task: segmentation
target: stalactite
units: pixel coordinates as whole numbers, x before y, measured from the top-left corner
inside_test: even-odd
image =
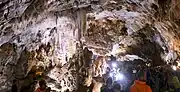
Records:
[[[87,67],[85,65],[86,63],[84,55],[85,53],[83,51],[83,44],[81,40],[83,36],[86,31],[86,10],[83,8],[81,8],[77,10],[77,19],[78,33],[79,34],[78,37],[79,45],[78,43],[79,52],[78,50],[79,56],[79,64],[77,68],[75,69],[79,69],[78,72],[82,72],[84,68],[86,73],[87,72],[85,68]],[[84,74],[80,73],[77,74],[79,75],[80,74],[79,78],[80,76],[83,77],[84,77]],[[80,85],[84,85],[81,83],[77,83],[80,84],[78,85],[78,89],[80,87],[79,85]],[[85,80],[80,79],[83,81]],[[80,92],[82,91],[81,89]]]
[[[0,3],[0,25],[0,70],[0,84],[5,85],[0,87],[0,91],[5,92],[9,90],[12,84],[13,78],[20,82],[18,90],[27,88],[23,88],[25,81],[29,79],[30,74],[34,67],[38,67],[43,66],[43,71],[46,76],[47,85],[51,87],[54,90],[61,92],[67,90],[71,91],[76,90],[76,87],[85,88],[77,92],[81,92],[88,89],[88,87],[94,90],[99,90],[103,81],[99,81],[105,72],[106,64],[105,55],[109,56],[112,54],[117,56],[117,60],[124,61],[135,61],[137,57],[144,61],[151,62],[157,65],[163,64],[170,61],[176,61],[179,56],[180,49],[179,48],[179,28],[178,19],[179,1],[177,0],[104,0],[15,0],[3,0]],[[99,57],[100,58],[95,58],[92,62],[92,55]],[[10,46],[7,44],[14,44],[16,47]],[[175,50],[178,56],[172,54]],[[9,49],[4,48],[3,46],[8,47]],[[10,75],[14,72],[13,76]],[[10,49],[13,47],[14,50]],[[35,69],[35,71],[39,69]]]

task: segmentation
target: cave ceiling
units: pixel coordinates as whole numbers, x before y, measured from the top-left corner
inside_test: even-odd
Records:
[[[7,79],[11,79],[13,74],[16,77],[24,77],[31,70],[34,65],[44,66],[44,68],[50,67],[50,63],[53,66],[59,66],[59,68],[55,68],[48,74],[49,78],[57,81],[61,84],[61,87],[55,87],[58,86],[53,84],[54,90],[63,91],[67,89],[71,90],[75,90],[75,79],[73,79],[68,80],[65,76],[57,77],[57,76],[66,74],[71,77],[74,75],[68,70],[69,69],[62,66],[70,66],[68,61],[77,56],[76,53],[79,53],[79,50],[86,47],[95,55],[104,56],[108,56],[113,55],[117,56],[119,61],[132,61],[136,58],[144,61],[153,62],[154,65],[159,65],[164,64],[167,62],[179,61],[180,45],[180,21],[179,23],[180,16],[179,12],[180,8],[180,0],[1,0],[0,3],[0,69],[1,78],[0,76],[0,83],[4,83],[0,90],[7,90],[12,81],[7,81]],[[72,85],[67,87],[72,80],[73,80]],[[56,72],[58,71],[64,71],[63,74]],[[62,81],[65,81],[67,85],[63,84]]]

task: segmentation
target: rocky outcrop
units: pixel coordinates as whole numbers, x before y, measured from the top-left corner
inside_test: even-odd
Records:
[[[179,0],[110,0],[4,0],[0,2],[0,63],[0,86],[0,91],[5,92],[11,89],[12,82],[14,79],[18,80],[19,91],[29,84],[25,80],[31,80],[28,74],[32,71],[33,67],[42,67],[47,79],[46,80],[49,87],[58,92],[68,90],[70,91],[77,90],[77,86],[85,80],[87,81],[86,85],[90,86],[91,83],[98,84],[99,82],[94,82],[97,77],[101,77],[105,72],[106,67],[108,67],[107,57],[111,55],[115,55],[119,61],[132,61],[135,59],[140,59],[146,62],[150,62],[154,65],[159,65],[164,64],[167,62],[174,62],[179,56],[179,19],[178,15],[179,5]],[[101,57],[92,59],[93,55],[97,55]],[[31,90],[35,88],[33,83]]]
[[[47,7],[53,7],[49,5],[52,5],[54,1],[35,0],[27,1],[26,0],[22,1],[15,1],[17,0],[11,1],[6,0],[1,2],[2,6],[1,9],[1,13],[4,13],[1,19],[1,26],[0,24],[1,32],[0,42],[1,44],[1,53],[2,51],[1,60],[2,64],[1,65],[2,71],[1,80],[1,85],[3,85],[0,90],[3,92],[11,89],[11,84],[13,79],[19,80],[18,86],[22,86],[29,83],[26,82],[21,85],[22,79],[26,77],[33,66],[43,66],[44,70],[50,67],[57,66],[61,67],[69,61],[70,57],[72,57],[76,50],[77,30],[77,26],[76,28],[75,22],[72,17],[63,16],[59,17],[53,10],[46,10]],[[60,82],[57,79],[56,82]]]

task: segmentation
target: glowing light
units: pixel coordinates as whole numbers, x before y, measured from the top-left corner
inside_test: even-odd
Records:
[[[108,75],[111,77],[113,77],[113,73],[112,72]]]
[[[172,66],[172,69],[176,71],[177,69],[177,67],[176,66]]]
[[[178,61],[178,66],[180,66],[180,63]]]
[[[117,67],[117,64],[116,63],[112,63],[112,67],[115,68]]]
[[[124,75],[120,73],[118,73],[115,77],[116,81],[119,80],[123,80],[124,79]]]
[[[133,73],[136,73],[138,71],[134,70],[133,69]]]

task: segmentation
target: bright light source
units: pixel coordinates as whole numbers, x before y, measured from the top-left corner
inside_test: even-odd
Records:
[[[180,66],[180,62],[178,62],[178,66]]]
[[[117,66],[117,65],[114,61],[112,64],[113,69],[114,68],[118,67]]]
[[[133,69],[133,73],[136,73],[138,71],[134,70]]]
[[[119,80],[123,80],[124,79],[124,75],[120,73],[119,73],[116,75],[115,76],[116,81]]]
[[[177,67],[176,66],[172,66],[172,69],[176,71],[177,69]]]
[[[111,71],[109,75],[111,77],[113,77],[113,73]]]

